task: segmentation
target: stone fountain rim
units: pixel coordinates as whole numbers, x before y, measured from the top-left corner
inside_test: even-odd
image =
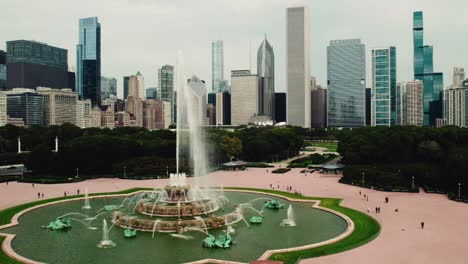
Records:
[[[339,241],[351,235],[355,228],[354,222],[346,215],[340,212],[320,206],[320,200],[312,199],[298,199],[292,198],[279,194],[267,192],[269,190],[262,191],[237,189],[223,188],[224,191],[231,192],[238,192],[260,194],[281,198],[291,202],[312,203],[311,209],[312,208],[328,212],[336,215],[346,221],[348,227],[345,232],[336,237],[320,242],[296,247],[279,249],[266,250],[257,260],[266,260],[274,254],[279,253],[290,252],[314,248],[334,243]],[[6,237],[1,248],[3,252],[11,258],[22,263],[29,264],[45,264],[45,263],[32,260],[22,256],[15,252],[12,246],[12,242],[16,235],[12,234],[2,233],[0,232],[0,236]],[[0,226],[0,231],[7,228],[19,225],[18,219],[24,214],[43,207],[66,202],[84,200],[86,197],[77,197],[75,198],[64,199],[36,205],[25,209],[15,214],[12,218],[10,223]],[[152,192],[149,190],[138,190],[130,193],[94,195],[87,198],[91,199],[98,198],[120,197],[133,195],[144,192]],[[213,259],[204,259],[187,263],[193,264],[216,263],[228,263],[237,264],[242,262],[229,261]]]

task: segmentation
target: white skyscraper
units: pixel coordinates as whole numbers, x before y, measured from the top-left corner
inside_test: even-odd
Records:
[[[465,75],[464,68],[462,67],[454,67],[453,80],[453,88],[458,88],[462,87],[462,84],[465,79]]]
[[[292,7],[287,9],[286,43],[287,53],[286,57],[287,65],[286,84],[287,82],[287,124],[298,126],[309,128],[311,124],[311,104],[310,81],[310,43],[309,20],[309,11],[307,7]]]
[[[235,71],[232,71],[231,76],[231,125],[244,125],[248,124],[251,117],[258,115],[259,111],[259,103],[260,99],[259,86],[259,79],[258,75],[252,73],[248,70],[239,70]]]

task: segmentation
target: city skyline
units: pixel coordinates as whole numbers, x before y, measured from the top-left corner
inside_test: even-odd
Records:
[[[278,93],[286,90],[285,77],[285,20],[284,9],[294,4],[281,1],[270,1],[267,8],[262,1],[241,1],[236,3],[225,1],[203,1],[216,8],[204,9],[194,13],[187,11],[192,3],[188,2],[184,6],[165,1],[140,1],[129,3],[123,1],[98,3],[89,9],[91,5],[56,2],[51,0],[46,2],[58,9],[67,7],[68,12],[48,14],[48,9],[39,19],[34,19],[37,8],[35,3],[24,5],[20,2],[3,4],[5,13],[0,33],[6,40],[25,39],[33,39],[69,50],[69,65],[76,65],[75,46],[77,42],[78,29],[76,25],[78,19],[96,15],[104,26],[102,32],[102,75],[114,77],[118,80],[118,95],[122,96],[122,77],[140,70],[146,78],[149,86],[156,84],[158,65],[174,64],[177,49],[184,50],[187,72],[211,82],[211,42],[218,39],[224,40],[225,58],[224,76],[229,76],[230,70],[249,68],[249,50],[251,44],[253,51],[266,34],[275,51],[276,58],[275,83]],[[462,15],[468,7],[462,0],[449,6],[435,1],[417,1],[413,3],[380,1],[379,5],[372,5],[374,11],[368,13],[368,9],[352,8],[353,12],[344,14],[340,10],[370,4],[369,0],[352,1],[343,0],[338,4],[320,3],[316,1],[297,1],[298,4],[307,5],[310,9],[311,49],[311,75],[316,76],[319,84],[326,84],[326,46],[331,39],[360,38],[366,45],[366,60],[370,62],[370,50],[375,47],[394,45],[398,48],[399,64],[397,70],[398,81],[408,81],[413,79],[412,17],[413,11],[422,10],[425,14],[425,40],[434,46],[434,68],[450,77],[453,66],[464,66],[464,62],[468,60],[468,51],[463,49],[464,35],[455,32],[464,32],[468,19]],[[15,13],[20,6],[23,14],[31,18],[26,22],[9,26],[9,15]],[[121,37],[130,32],[138,41]],[[225,16],[232,19],[217,20],[217,23],[211,23],[219,16]],[[169,20],[171,27],[161,27],[161,22]],[[187,41],[193,35],[200,35],[198,41]],[[369,66],[367,72],[367,83],[370,83],[371,76]],[[189,24],[191,28],[200,28],[194,32],[187,30]],[[383,12],[390,7],[395,11],[391,13]],[[261,13],[256,12],[257,7],[264,7]],[[255,59],[252,55],[252,65],[255,69]],[[150,15],[154,18],[150,22],[146,17]],[[126,20],[122,18],[132,16],[132,20]],[[134,16],[139,11],[141,19]],[[195,20],[200,14],[204,19]],[[441,19],[450,15],[451,20]],[[46,27],[52,29],[47,31],[40,30]],[[180,20],[180,16],[186,16],[186,20]],[[0,49],[6,49],[3,42]],[[336,16],[340,19],[328,19]],[[61,23],[53,23],[58,19]]]

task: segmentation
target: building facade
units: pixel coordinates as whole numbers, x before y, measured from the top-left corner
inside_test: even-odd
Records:
[[[452,86],[455,88],[464,86],[463,85],[463,81],[465,80],[465,72],[463,67],[454,67],[453,80]]]
[[[442,119],[442,103],[443,81],[443,73],[435,73],[433,68],[433,46],[425,45],[424,44],[423,12],[418,11],[413,13],[413,39],[414,61],[414,79],[423,81],[423,90],[424,125],[435,127],[436,125],[436,119]]]
[[[2,50],[0,50],[0,90],[5,90],[7,86],[6,85],[7,76],[6,59],[6,52]]]
[[[7,95],[3,92],[0,91],[0,126],[5,126],[7,123]]]
[[[212,92],[222,92],[224,87],[223,83],[224,79],[224,54],[223,43],[222,39],[217,41],[213,41],[212,44]]]
[[[327,89],[324,89],[320,87],[320,88],[315,89],[311,90],[311,128],[326,128],[327,126]]]
[[[365,81],[366,77],[365,46],[362,44],[360,39],[349,39],[345,40],[332,40],[327,48],[327,76],[328,82],[327,125],[330,127],[358,127],[365,126],[365,91],[366,85]]]
[[[147,89],[146,87],[145,94],[145,99],[157,99],[157,88],[155,87],[148,87]]]
[[[132,96],[143,100],[145,95],[144,86],[144,78],[140,72],[138,72],[134,75],[129,76],[128,85],[128,93],[127,97]]]
[[[443,104],[444,108],[444,125],[451,125],[461,127],[468,127],[468,80],[465,81],[461,83],[461,87],[451,87],[444,90]]]
[[[40,42],[23,40],[16,40],[14,41],[7,41],[6,68],[6,87],[10,89],[13,88],[35,88],[41,86],[56,88],[68,88],[68,60],[67,58],[68,50],[48,45]]]
[[[7,113],[9,117],[16,118],[21,118],[26,126],[37,125],[44,125],[44,102],[43,97],[33,90],[31,89],[14,89],[5,93],[7,94]]]
[[[129,82],[130,76],[124,76],[123,79],[123,100],[126,100],[128,96]]]
[[[391,126],[397,124],[397,116],[396,103],[397,99],[396,86],[396,47],[388,47],[386,48],[377,48],[372,50],[372,117],[372,121],[371,119],[372,126]]]
[[[83,18],[79,20],[79,43],[77,46],[77,61],[76,88],[81,99],[90,99],[93,105],[100,105],[101,101],[101,81],[100,83],[101,75],[101,27],[97,17],[91,17],[87,18]]]
[[[101,80],[101,101],[108,99],[112,96],[117,96],[117,81],[115,78],[109,77],[103,77],[102,75]]]
[[[203,125],[207,125],[207,92],[204,80],[200,80],[197,76],[193,76],[188,82],[188,89],[190,92],[192,110],[188,109],[187,111],[192,111],[194,115],[198,120],[197,124]]]
[[[287,114],[286,115],[287,109],[286,105],[287,101],[286,99],[287,95],[286,93],[275,93],[275,118],[277,123],[284,122],[286,122]]]
[[[77,116],[76,117],[76,125],[81,128],[84,128],[91,127],[91,112],[92,106],[90,98],[85,100],[79,100],[77,101],[76,112]]]
[[[286,15],[287,24],[286,29],[286,62],[287,108],[287,122],[289,125],[298,126],[309,128],[311,123],[310,112],[311,114],[310,73],[310,41],[309,18],[309,11],[308,7],[293,7],[287,8]]]
[[[229,92],[226,91],[221,93],[216,93],[215,104],[214,103],[215,111],[215,125],[231,125],[231,96]]]
[[[162,100],[171,104],[172,111],[171,115],[173,119],[171,122],[176,124],[176,101],[177,97],[176,95],[176,91],[174,91],[174,67],[170,65],[163,65],[158,71],[158,93],[157,91],[158,99]]]
[[[259,78],[260,97],[259,108],[259,115],[265,115],[274,120],[274,104],[275,100],[274,75],[274,54],[273,49],[269,43],[265,36],[264,40],[260,46],[257,53],[257,74]]]
[[[231,125],[246,125],[249,121],[252,116],[258,115],[259,111],[259,99],[260,95],[259,88],[259,77],[255,74],[251,74],[250,70],[240,70],[236,71],[232,71],[231,76]]]
[[[141,127],[143,127],[143,100],[141,100],[141,98],[136,97],[132,95],[127,96],[126,107],[126,111],[130,113],[130,114],[134,116],[136,124],[136,126]]]
[[[416,80],[399,84],[398,85],[401,96],[401,125],[406,126],[423,126],[423,84],[421,80]]]
[[[36,92],[43,97],[44,125],[60,125],[66,123],[77,125],[77,108],[78,94],[70,89],[54,89],[43,87],[37,87]]]

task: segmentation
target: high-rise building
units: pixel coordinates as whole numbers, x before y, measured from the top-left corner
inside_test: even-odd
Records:
[[[130,76],[124,76],[123,79],[123,100],[126,100],[128,96],[128,95],[129,84]]]
[[[327,126],[327,89],[324,89],[320,87],[315,89],[311,90],[311,128],[326,128]]]
[[[44,125],[60,125],[66,123],[77,125],[77,105],[78,97],[77,93],[68,88],[64,89],[54,89],[43,87],[38,87],[36,90],[39,95],[42,95],[44,101],[43,104],[43,109]]]
[[[174,88],[174,67],[170,65],[163,65],[158,71],[158,92],[157,90],[158,99],[160,99],[171,104],[172,111],[171,116],[174,119],[170,121],[176,124],[176,98]]]
[[[259,111],[259,99],[260,95],[259,86],[259,77],[255,74],[251,74],[250,70],[236,70],[231,72],[231,121],[232,125],[246,125],[249,121],[252,116],[258,115]]]
[[[160,101],[155,99],[148,99],[144,101],[143,102],[143,127],[149,130],[153,130],[157,128],[156,124],[157,120],[158,114],[161,115],[162,113],[161,109],[157,109],[162,107],[162,105]]]
[[[454,67],[453,80],[452,86],[455,88],[457,88],[462,87],[463,83],[463,82],[465,79],[465,75],[464,68],[462,67]]]
[[[101,76],[101,27],[97,17],[91,17],[87,18],[83,18],[79,20],[79,43],[77,46],[77,72],[76,81],[77,83],[76,88],[81,98],[86,99],[90,99],[93,105],[100,105],[101,101],[101,84],[100,80]]]
[[[372,94],[372,88],[366,88],[365,98],[365,102],[366,120],[366,126],[371,126],[371,117],[372,109],[371,111],[372,106],[371,102]]]
[[[216,98],[214,106],[215,108],[215,125],[230,125],[231,123],[231,96],[229,92],[226,91],[221,93],[216,93]]]
[[[436,126],[436,119],[442,118],[442,102],[443,80],[443,73],[435,73],[433,67],[433,46],[424,45],[423,12],[418,11],[413,13],[413,25],[414,75],[414,80],[423,80],[423,97],[424,119],[424,126]]]
[[[115,120],[115,118],[114,107],[109,105],[105,105],[100,107],[101,109],[101,125],[99,125],[103,128],[107,128],[112,129],[116,127]]]
[[[76,126],[83,128],[91,127],[91,112],[92,106],[90,98],[85,100],[79,100],[77,101],[76,110],[76,115],[77,113],[76,120]]]
[[[372,121],[372,126],[391,126],[397,124],[397,103],[396,70],[396,47],[387,47],[385,48],[376,48],[372,50]]]
[[[260,95],[259,110],[259,115],[265,115],[269,117],[274,121],[274,104],[275,100],[274,75],[274,56],[273,49],[269,43],[265,36],[264,40],[260,46],[257,53],[257,74],[259,78]]]
[[[126,96],[132,96],[136,98],[143,99],[145,94],[144,89],[144,78],[139,71],[135,75],[131,75],[129,78],[128,83],[128,95]]]
[[[157,88],[155,87],[148,87],[147,89],[146,87],[145,95],[145,99],[157,99]]]
[[[218,92],[222,92],[224,87],[222,87],[222,83],[224,80],[224,60],[223,43],[222,39],[217,41],[213,41],[212,44],[212,92],[216,93]]]
[[[3,92],[0,91],[0,126],[5,126],[7,123],[7,95]]]
[[[173,123],[174,117],[171,115],[174,113],[172,105],[170,102],[162,101],[163,105],[163,112],[164,128],[169,128],[169,126]]]
[[[112,96],[116,96],[117,94],[117,80],[114,78],[110,77],[106,77],[102,76],[101,79],[101,101],[108,99]]]
[[[279,92],[275,93],[275,118],[277,123],[282,122],[286,122],[287,114],[286,115],[287,109],[286,105],[287,99],[286,101],[287,94],[285,93],[277,93]]]
[[[400,109],[401,115],[401,125],[408,126],[423,126],[423,84],[421,80],[417,80],[398,84],[397,90],[399,90],[401,96],[399,100],[401,103],[401,108],[396,109]]]
[[[190,92],[191,100],[191,104],[192,109],[187,109],[187,111],[192,111],[195,117],[200,120],[196,123],[203,125],[207,124],[207,92],[205,82],[201,80],[196,76],[192,76],[192,78],[188,80],[188,89]]]
[[[24,122],[26,126],[37,125],[44,125],[44,115],[43,111],[44,107],[44,101],[42,96],[32,89],[17,88],[19,89],[13,89],[10,91],[6,91],[7,97],[7,113],[9,117],[16,118],[21,118]]]
[[[2,50],[0,50],[0,90],[2,90],[6,89],[7,72],[6,63],[6,52]]]
[[[444,95],[443,99],[444,101],[443,105],[444,109],[444,125],[451,125],[461,127],[468,127],[468,80],[462,81],[461,87],[451,87],[444,90]]]
[[[19,40],[7,41],[6,70],[6,88],[35,88],[40,86],[44,86],[54,88],[68,88],[68,67],[67,50],[35,41]]]
[[[126,111],[133,115],[136,121],[136,126],[141,127],[143,127],[143,100],[140,98],[129,94],[127,98],[126,105]]]
[[[286,45],[286,62],[287,104],[287,123],[290,125],[305,127],[310,127],[311,121],[310,115],[311,111],[310,74],[310,42],[309,19],[309,11],[308,7],[293,7],[287,8]]]
[[[347,39],[345,40],[332,40],[327,48],[327,67],[328,91],[327,95],[328,99],[327,122],[328,127],[360,127],[365,125],[365,90],[366,86],[365,82],[366,76],[365,48],[360,39]]]

